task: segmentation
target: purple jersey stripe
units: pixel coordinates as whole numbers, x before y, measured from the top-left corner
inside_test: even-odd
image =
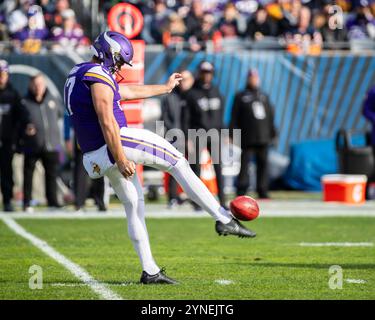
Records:
[[[134,139],[136,138],[121,135],[121,139],[125,139],[130,140],[133,142],[143,145],[148,145],[153,147],[154,148],[162,149],[165,153],[170,154],[171,157],[176,158],[177,161],[181,157],[175,154],[171,151],[161,146],[159,146],[153,143],[144,140],[138,139]]]
[[[146,152],[166,161],[172,165],[175,165],[179,159],[179,157],[173,154],[169,151],[164,148],[139,140],[139,141],[129,137],[123,137],[123,135],[121,141],[123,146],[131,148],[140,150],[141,151]],[[125,138],[126,140],[122,139]]]

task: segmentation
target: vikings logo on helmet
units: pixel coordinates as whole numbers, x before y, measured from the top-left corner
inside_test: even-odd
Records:
[[[131,66],[133,55],[133,47],[129,39],[128,39],[123,35],[117,32],[111,31],[107,31],[109,32],[104,32],[98,36],[91,47],[93,53],[102,63],[106,67],[113,73],[119,70],[123,64],[127,64]]]

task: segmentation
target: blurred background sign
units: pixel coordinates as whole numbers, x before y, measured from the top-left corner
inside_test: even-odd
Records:
[[[140,10],[136,7],[130,4],[126,3],[120,3],[112,7],[108,14],[108,25],[111,30],[118,32],[123,34],[130,39],[135,38],[141,31],[143,27],[143,16]]]

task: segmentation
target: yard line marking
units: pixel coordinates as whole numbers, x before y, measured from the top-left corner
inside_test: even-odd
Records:
[[[346,279],[344,280],[348,283],[355,284],[362,284],[366,283],[366,280],[358,279]]]
[[[214,282],[221,285],[229,285],[234,283],[232,280],[220,279],[216,280]]]
[[[48,284],[54,287],[84,287],[88,285],[87,283],[63,283],[57,282],[59,283],[54,283]],[[117,286],[121,287],[133,285],[136,283],[128,283],[124,282],[126,283],[101,283],[102,285],[111,286]]]
[[[102,298],[106,300],[123,300],[121,297],[112,291],[105,285],[96,280],[83,268],[77,264],[73,262],[57,251],[46,242],[30,233],[27,231],[20,225],[11,218],[7,217],[2,219],[7,226],[17,234],[22,237],[28,240],[32,244],[64,267],[85,284],[87,285],[96,293]]]
[[[84,287],[88,285],[84,283],[53,283],[49,285],[52,285],[50,286],[57,287]]]
[[[299,243],[299,246],[308,247],[371,247],[375,245],[371,242],[326,242],[316,243],[303,242]]]

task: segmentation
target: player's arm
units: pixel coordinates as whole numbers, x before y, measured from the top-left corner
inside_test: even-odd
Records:
[[[127,159],[123,150],[120,138],[120,130],[113,113],[113,102],[114,94],[110,87],[101,83],[93,83],[91,86],[91,91],[94,107],[98,117],[106,143],[122,175],[126,178],[131,177],[135,171],[135,164]]]
[[[119,90],[122,100],[132,100],[148,98],[169,93],[177,86],[179,85],[182,79],[182,75],[178,73],[173,73],[165,84],[159,85],[130,85],[120,86]]]

